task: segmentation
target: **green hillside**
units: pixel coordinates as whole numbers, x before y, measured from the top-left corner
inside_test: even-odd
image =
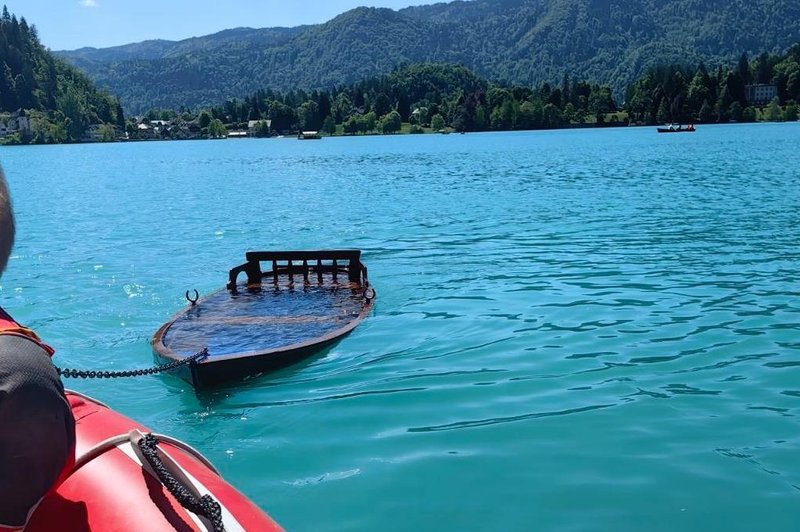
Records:
[[[607,86],[592,85],[582,81],[565,79],[560,87],[553,87],[546,83],[534,88],[519,86],[500,86],[478,76],[465,67],[451,64],[426,63],[405,66],[388,74],[329,90],[314,91],[292,90],[285,92],[261,90],[243,99],[226,100],[224,104],[202,110],[197,114],[172,110],[150,110],[144,117],[148,120],[164,120],[176,124],[194,122],[204,136],[215,137],[224,134],[224,127],[239,131],[252,128],[254,136],[290,135],[300,131],[321,131],[327,135],[342,134],[348,135],[384,133],[458,132],[546,129],[569,126],[620,125],[622,118]],[[212,121],[218,122],[218,126],[211,128]]]
[[[75,68],[58,59],[44,48],[39,41],[36,29],[23,18],[18,19],[4,6],[0,23],[0,115],[1,141],[8,143],[40,143],[78,141],[84,138],[91,124],[107,124],[106,135],[113,137],[113,125],[125,125],[122,109],[116,98],[96,90],[90,80]]]
[[[253,129],[256,137],[321,129],[326,135],[439,131],[494,131],[677,123],[690,124],[767,121],[797,121],[800,98],[800,44],[796,44],[784,55],[762,53],[751,60],[744,54],[735,62],[710,73],[702,63],[690,68],[680,64],[659,66],[648,70],[628,88],[625,106],[618,106],[609,87],[564,77],[559,85],[544,83],[534,87],[493,83],[458,65],[430,63],[409,65],[385,75],[328,90],[292,90],[284,92],[265,89],[241,99],[232,99],[194,115],[173,110],[151,110],[146,115],[149,120],[196,121],[201,128],[207,128],[212,119],[233,130]],[[751,84],[762,84],[771,94],[756,101],[748,97],[746,87]]]
[[[140,112],[149,108],[211,105],[229,98],[242,97],[266,86],[279,90],[332,88],[385,73],[403,64],[426,62],[450,62],[464,65],[485,78],[500,82],[533,85],[543,82],[558,83],[564,75],[610,85],[618,96],[623,95],[627,86],[648,69],[659,64],[678,63],[695,65],[702,60],[710,68],[735,61],[742,54],[781,53],[800,40],[800,2],[783,0],[471,0],[416,7],[399,10],[360,8],[349,11],[324,24],[297,28],[239,29],[179,42],[153,41],[101,50],[87,49],[59,53],[88,73],[93,80],[120,96],[127,111]]]

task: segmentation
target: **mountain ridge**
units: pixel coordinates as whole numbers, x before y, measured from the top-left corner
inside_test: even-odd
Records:
[[[565,75],[611,85],[618,95],[648,67],[673,62],[691,65],[703,60],[711,67],[732,62],[743,53],[782,52],[800,40],[800,25],[790,22],[800,19],[800,4],[787,0],[665,0],[472,0],[410,7],[399,10],[360,7],[345,12],[324,23],[292,28],[239,28],[179,41],[149,41],[105,49],[62,51],[56,53],[84,70],[95,82],[120,96],[127,111],[138,112],[155,107],[196,107],[245,96],[260,88],[320,90],[386,73],[403,64],[432,61],[460,64],[493,81],[534,85],[543,81],[558,83]],[[152,87],[155,79],[164,86]],[[203,84],[197,81],[202,70]]]

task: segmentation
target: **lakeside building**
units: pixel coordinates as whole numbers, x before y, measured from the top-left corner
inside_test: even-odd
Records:
[[[247,126],[247,131],[250,136],[256,136],[256,130],[260,124],[265,124],[267,131],[271,131],[271,119],[263,119],[261,120],[249,120]]]
[[[106,141],[112,139],[125,139],[125,132],[119,127],[114,125],[97,123],[89,125],[84,135],[80,140],[82,142],[95,142]]]
[[[0,117],[0,138],[19,132],[20,133],[30,133],[31,129],[30,119],[23,109],[20,109],[8,116]]]
[[[752,105],[765,105],[772,101],[778,94],[777,91],[777,85],[769,84],[755,84],[746,86],[746,98],[748,103]]]

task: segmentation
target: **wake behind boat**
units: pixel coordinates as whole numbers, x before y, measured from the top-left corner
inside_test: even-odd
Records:
[[[180,377],[199,388],[274,370],[293,364],[329,346],[354,329],[372,310],[375,293],[368,280],[366,267],[361,263],[359,250],[330,250],[320,251],[248,252],[245,263],[230,270],[227,287],[194,302],[161,327],[154,336],[152,343],[155,354],[163,363],[181,360],[204,348],[208,349],[209,355],[180,368]],[[247,281],[240,284],[237,277],[246,273]],[[261,271],[262,262],[269,265],[267,271]]]

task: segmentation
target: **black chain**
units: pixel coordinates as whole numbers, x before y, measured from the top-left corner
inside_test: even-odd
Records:
[[[143,455],[158,477],[160,481],[182,506],[195,514],[211,521],[214,532],[225,532],[220,504],[207,494],[198,499],[189,490],[170,474],[157,454],[157,445],[159,441],[152,433],[148,433],[142,439],[138,441],[138,445]]]
[[[66,369],[56,367],[58,374],[68,378],[117,378],[132,377],[150,375],[172,370],[208,356],[208,349],[205,348],[191,356],[165,364],[145,369],[114,371],[105,371]]]

